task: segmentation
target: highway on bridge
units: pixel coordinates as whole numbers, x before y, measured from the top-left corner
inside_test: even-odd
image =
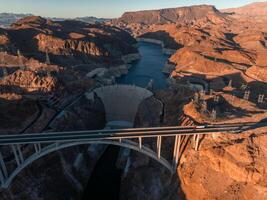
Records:
[[[119,139],[128,139],[141,137],[143,138],[150,137],[155,137],[160,136],[164,137],[180,135],[194,135],[198,134],[201,135],[205,134],[224,133],[240,133],[244,131],[267,126],[267,122],[260,122],[256,123],[250,123],[230,124],[212,125],[190,126],[183,126],[163,127],[143,128],[121,129],[94,130],[84,131],[59,132],[43,133],[26,134],[14,135],[0,135],[0,145],[26,144],[39,143],[69,142],[86,141],[106,140]]]

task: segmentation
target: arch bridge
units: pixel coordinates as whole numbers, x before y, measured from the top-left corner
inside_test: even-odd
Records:
[[[41,158],[50,153],[69,147],[86,144],[107,144],[116,145],[137,151],[153,159],[168,169],[172,174],[175,173],[181,154],[181,148],[187,140],[185,139],[187,138],[192,140],[196,151],[199,147],[200,136],[209,134],[224,133],[222,132],[231,133],[241,132],[259,126],[266,126],[267,123],[248,123],[246,124],[230,124],[218,125],[196,126],[188,126],[143,128],[123,129],[118,129],[87,131],[62,132],[46,133],[25,134],[19,135],[0,135],[0,178],[1,188],[8,188],[14,178],[25,168],[36,160]],[[163,157],[161,151],[163,147],[166,152],[166,150],[170,151],[171,158],[168,159]],[[168,138],[173,141],[172,146],[168,145],[162,141]],[[155,147],[147,143],[152,141],[155,143]]]

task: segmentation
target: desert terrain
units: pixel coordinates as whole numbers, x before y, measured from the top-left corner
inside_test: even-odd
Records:
[[[267,2],[253,4],[238,8],[219,10],[211,5],[204,5],[148,11],[126,12],[119,18],[102,23],[92,24],[76,21],[55,21],[35,16],[26,17],[14,23],[8,29],[0,28],[0,134],[16,134],[53,131],[90,130],[105,128],[105,109],[102,101],[98,98],[93,102],[89,101],[84,94],[96,87],[115,84],[117,78],[128,73],[133,61],[140,59],[137,45],[139,41],[161,44],[163,53],[170,56],[162,69],[168,83],[168,88],[154,92],[155,97],[144,101],[139,107],[135,121],[135,127],[221,124],[230,123],[267,122]],[[225,200],[240,199],[249,199],[262,200],[267,198],[267,176],[266,172],[267,160],[267,127],[256,127],[239,134],[221,134],[201,137],[199,150],[195,152],[193,139],[183,138],[189,142],[183,148],[182,154],[175,174],[170,178],[166,169],[144,155],[132,151],[129,155],[131,162],[128,173],[121,178],[120,199],[204,199],[221,199]],[[83,145],[56,152],[36,162],[21,173],[7,191],[0,190],[0,198],[4,200],[19,199],[81,199],[85,188],[93,169],[106,147]],[[160,106],[155,99],[159,99],[164,104],[164,117],[160,116]],[[166,156],[170,156],[170,147],[166,146],[162,151]],[[82,156],[78,167],[72,163]],[[119,168],[124,169],[126,163],[117,164]]]

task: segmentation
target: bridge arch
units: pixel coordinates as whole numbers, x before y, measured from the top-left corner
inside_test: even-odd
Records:
[[[155,160],[159,163],[165,167],[172,173],[174,173],[173,167],[172,166],[166,159],[162,158],[158,158],[157,153],[152,150],[149,148],[144,146],[143,144],[141,148],[140,148],[139,144],[130,140],[125,139],[121,141],[110,140],[88,141],[71,142],[65,143],[55,143],[42,148],[40,152],[37,152],[32,155],[26,159],[7,177],[2,184],[2,188],[8,188],[14,178],[24,169],[32,163],[37,160],[49,154],[66,148],[75,146],[79,145],[92,144],[102,144],[113,145],[128,148],[144,154],[145,155]]]

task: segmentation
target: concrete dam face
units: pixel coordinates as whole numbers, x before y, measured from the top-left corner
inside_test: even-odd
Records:
[[[91,92],[86,94],[87,98],[91,100],[94,100],[95,93],[101,99],[104,105],[105,109],[107,125],[110,124],[115,124],[118,122],[122,123],[123,121],[127,127],[133,126],[133,125],[140,103],[145,99],[154,96],[152,92],[146,89],[140,87],[129,85],[109,85],[111,86],[106,86],[98,88]]]

